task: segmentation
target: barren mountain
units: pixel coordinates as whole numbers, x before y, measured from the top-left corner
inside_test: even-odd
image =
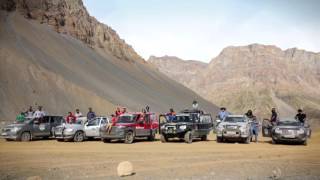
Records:
[[[116,105],[126,106],[131,110],[141,110],[145,105],[149,105],[153,111],[163,112],[172,107],[177,110],[189,107],[193,99],[197,99],[208,112],[215,112],[217,107],[200,97],[192,91],[177,83],[161,73],[151,65],[147,63],[109,27],[100,23],[90,16],[80,0],[44,0],[40,1],[32,0],[5,0],[0,2],[1,9],[0,14],[0,88],[0,119],[8,120],[13,119],[18,112],[24,110],[30,105],[43,105],[46,111],[52,114],[64,114],[69,111],[73,111],[77,107],[85,113],[88,107],[92,107],[99,114],[111,113]]]
[[[166,73],[170,77],[177,80],[201,95],[203,97],[218,105],[228,107],[230,111],[237,113],[244,113],[247,109],[252,109],[261,117],[269,117],[269,112],[271,107],[277,107],[281,116],[289,117],[294,115],[297,108],[302,108],[306,110],[311,117],[320,119],[320,53],[309,52],[295,48],[284,50],[274,46],[252,44],[252,45],[236,47],[227,47],[205,67],[193,66],[193,72],[199,72],[196,75],[183,71],[187,66],[188,61],[178,64],[163,63],[159,60],[156,62],[152,61],[161,71]],[[190,79],[186,83],[177,78],[177,74],[167,71],[168,67],[172,68],[173,65],[184,79]],[[156,65],[161,62],[161,65]]]

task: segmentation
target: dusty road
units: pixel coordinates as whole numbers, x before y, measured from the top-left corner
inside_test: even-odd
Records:
[[[141,141],[130,145],[119,143],[112,143],[106,144],[99,141],[90,141],[81,143],[63,142],[58,142],[55,140],[42,140],[25,143],[0,141],[0,179],[25,179],[31,176],[38,176],[42,179],[118,179],[116,169],[119,162],[127,160],[133,163],[136,175],[120,179],[238,179],[271,179],[274,174],[282,179],[320,179],[320,133],[315,133],[309,142],[309,146],[293,145],[274,145],[270,144],[269,139],[261,139],[259,143],[245,144],[236,144],[232,143],[222,144],[217,144],[214,137],[211,133],[209,140],[205,142],[195,142],[192,144],[187,144],[178,142],[168,143],[161,143],[160,141],[150,142]]]

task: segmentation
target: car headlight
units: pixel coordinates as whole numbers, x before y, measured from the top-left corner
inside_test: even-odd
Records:
[[[67,128],[63,131],[68,132],[73,132],[73,129],[69,128]]]
[[[20,127],[15,127],[11,130],[14,132],[16,132],[20,130],[22,128]]]
[[[299,134],[304,134],[305,132],[303,128],[301,128],[296,132]]]
[[[280,134],[282,133],[282,130],[280,128],[276,128],[275,131],[275,133]]]
[[[241,132],[246,132],[248,130],[247,126],[240,126],[239,129]]]
[[[178,127],[180,128],[178,129],[184,130],[188,127],[186,125],[182,125]]]

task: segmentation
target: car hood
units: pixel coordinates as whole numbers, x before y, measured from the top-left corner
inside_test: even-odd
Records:
[[[10,129],[16,127],[22,127],[26,125],[24,124],[10,124],[4,127],[7,129]]]

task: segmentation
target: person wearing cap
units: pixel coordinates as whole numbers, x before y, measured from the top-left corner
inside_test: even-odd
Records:
[[[303,111],[302,109],[298,109],[298,113],[296,114],[295,119],[299,121],[304,124],[306,119],[306,115]]]
[[[227,111],[226,112],[226,108],[225,107],[221,107],[220,110],[219,114],[218,112],[218,117],[221,121],[222,120],[229,115],[231,114]]]

